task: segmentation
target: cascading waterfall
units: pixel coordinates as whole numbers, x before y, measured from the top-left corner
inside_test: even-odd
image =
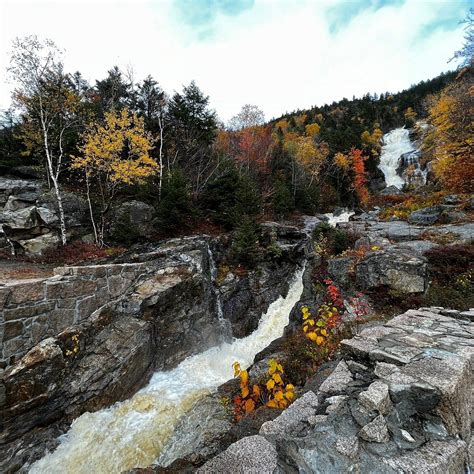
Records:
[[[387,187],[394,186],[401,189],[406,181],[399,175],[397,171],[399,167],[400,159],[403,154],[413,151],[415,148],[410,139],[408,130],[404,128],[397,128],[388,133],[383,136],[383,144],[380,159],[379,168],[384,174]]]
[[[156,462],[165,447],[168,458],[173,458],[172,447],[167,444],[180,420],[198,400],[213,392],[221,385],[233,377],[232,364],[237,360],[244,369],[251,365],[256,354],[265,348],[274,340],[283,335],[284,329],[289,321],[289,315],[294,305],[300,300],[303,290],[304,267],[297,271],[286,297],[280,297],[272,303],[262,317],[256,330],[247,337],[230,341],[186,359],[173,370],[156,372],[146,386],[129,399],[93,413],[84,413],[73,422],[68,432],[59,438],[60,443],[56,450],[33,464],[28,471],[33,474],[85,473],[104,474],[119,473],[135,467],[146,467]],[[334,226],[339,222],[347,222],[353,212],[345,211],[337,216],[326,214],[329,223]],[[212,279],[218,275],[212,252],[208,247]],[[222,311],[222,306],[219,299],[216,306]]]
[[[247,367],[253,362],[254,356],[283,334],[284,328],[288,324],[290,311],[299,300],[303,291],[303,268],[296,273],[286,297],[280,297],[270,305],[266,314],[262,316],[258,328],[248,337],[223,343],[200,354],[188,358],[171,371],[155,373],[148,384],[130,399],[94,413],[85,413],[75,420],[67,433],[60,438],[60,444],[57,449],[32,465],[29,472],[54,474],[58,473],[118,473],[134,467],[145,467],[156,461],[182,416],[189,410],[196,401],[215,390],[220,385],[233,377],[232,363],[238,360],[242,367]]]
[[[223,314],[223,309],[221,293],[220,292],[216,285],[216,280],[218,276],[218,270],[213,253],[209,244],[208,243],[207,249],[209,262],[210,272],[213,288],[213,292],[215,296],[218,320],[221,327],[223,337],[225,341],[232,338],[232,328],[229,320],[226,319]]]

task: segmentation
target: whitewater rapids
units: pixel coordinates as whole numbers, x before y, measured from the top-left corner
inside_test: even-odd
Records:
[[[223,344],[186,359],[173,370],[155,373],[148,384],[130,399],[93,413],[85,413],[75,420],[67,433],[60,438],[60,444],[57,449],[32,465],[29,472],[49,474],[104,473],[119,473],[135,467],[146,467],[156,461],[182,416],[199,400],[233,377],[232,363],[238,361],[244,369],[251,365],[256,354],[265,348],[274,340],[282,335],[292,308],[299,300],[303,291],[303,269],[296,272],[286,298],[280,297],[270,305],[266,313],[262,317],[256,330],[247,337]]]

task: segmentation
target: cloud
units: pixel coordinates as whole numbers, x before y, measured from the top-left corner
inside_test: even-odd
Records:
[[[243,11],[252,7],[254,0],[202,0],[198,1],[194,0],[175,0],[174,4],[177,11],[184,21],[190,25],[195,26],[208,25],[214,21],[219,14],[234,16],[239,14]]]
[[[215,26],[221,16],[235,17],[244,11],[252,8],[255,0],[173,0],[174,10],[179,20],[189,28],[187,33],[192,40],[206,41],[215,39]]]
[[[66,68],[71,71],[80,70],[90,82],[103,78],[114,63],[123,68],[133,64],[137,80],[151,73],[169,93],[194,79],[201,89],[210,96],[212,105],[224,121],[236,114],[244,103],[260,105],[268,119],[296,109],[372,92],[397,91],[448,69],[447,61],[462,44],[462,26],[457,23],[466,15],[466,1],[378,0],[355,2],[327,0],[244,0],[126,1],[63,0],[59,2],[37,0],[1,2],[2,25],[0,51],[0,83],[4,83],[10,45],[14,37],[33,33],[51,38],[66,51]],[[0,109],[9,105],[9,85],[0,84]]]
[[[348,25],[352,19],[369,10],[375,11],[387,5],[399,5],[403,4],[403,0],[356,0],[352,1],[346,1],[334,2],[336,3],[327,9],[326,14],[329,24],[329,29],[331,33],[336,33],[342,28]]]

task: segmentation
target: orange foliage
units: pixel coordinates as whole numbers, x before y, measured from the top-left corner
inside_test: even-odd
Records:
[[[360,203],[363,205],[367,204],[369,200],[369,193],[366,186],[367,181],[364,163],[367,159],[367,157],[363,155],[361,150],[354,148],[352,148],[349,154],[352,163],[352,167],[354,172],[354,180],[353,185]]]
[[[472,193],[474,189],[474,123],[472,119],[474,112],[474,76],[473,72],[468,72],[459,79],[445,88],[436,96],[432,96],[429,100],[429,112],[428,121],[432,126],[424,138],[423,149],[425,157],[433,160],[433,169],[436,176],[440,181],[444,188],[452,192],[459,192]]]
[[[266,126],[256,126],[244,129],[238,132],[238,149],[236,158],[238,162],[246,166],[248,169],[255,168],[260,172],[267,172],[267,164],[270,153],[270,148],[272,144],[272,136],[270,127]]]

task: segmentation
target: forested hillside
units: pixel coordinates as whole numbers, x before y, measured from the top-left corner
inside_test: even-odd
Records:
[[[122,200],[134,198],[152,205],[155,210],[155,227],[158,235],[171,235],[177,232],[186,232],[198,225],[215,225],[230,229],[241,225],[248,236],[255,222],[263,217],[282,218],[294,212],[313,213],[329,210],[335,206],[367,206],[371,200],[370,179],[382,175],[378,168],[382,135],[397,126],[413,127],[417,119],[434,117],[436,97],[458,88],[466,98],[473,74],[467,69],[461,79],[458,72],[450,72],[420,83],[400,92],[348,99],[291,113],[266,123],[259,107],[247,105],[225,127],[209,105],[209,98],[193,81],[180,91],[168,94],[151,75],[139,83],[114,66],[105,78],[90,84],[77,72],[70,74],[64,71],[61,53],[53,43],[29,36],[16,42],[9,71],[18,86],[14,93],[12,109],[4,114],[0,136],[0,172],[22,176],[25,165],[36,166],[55,192],[61,206],[61,189],[81,192],[88,200],[96,242],[102,246],[107,239],[128,240],[135,234],[125,221],[116,226],[114,236],[110,235],[112,205]],[[435,143],[444,139],[432,134],[426,149],[433,159],[438,152]],[[450,167],[446,160],[439,167],[440,177]],[[434,129],[442,133],[439,123],[433,123]],[[63,224],[63,243],[66,238]]]

